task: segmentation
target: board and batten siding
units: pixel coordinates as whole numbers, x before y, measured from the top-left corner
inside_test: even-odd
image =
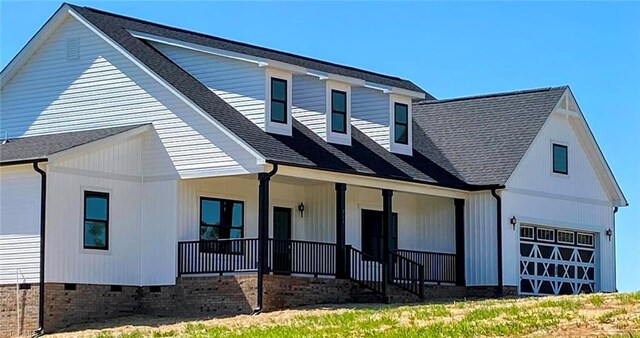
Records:
[[[389,94],[382,93],[381,91],[363,87],[353,87],[351,93],[352,107],[351,111],[352,125],[356,127],[366,135],[386,149],[390,150],[390,134],[389,123],[390,113]]]
[[[482,192],[478,193],[471,193],[465,205],[465,270],[467,286],[476,286],[497,285],[497,256],[496,201],[490,192]]]
[[[0,284],[35,283],[39,281],[40,235],[40,205],[41,177],[30,165],[0,167]]]
[[[146,123],[152,123],[165,150],[161,156],[168,156],[181,177],[204,176],[226,170],[243,171],[256,171],[256,158],[226,135],[208,120],[185,103],[110,45],[75,19],[69,16],[40,47],[25,65],[1,88],[2,102],[0,109],[0,133],[8,132],[10,138]],[[68,42],[78,42],[78,58],[67,58]]]
[[[153,46],[211,90],[254,123],[264,130],[265,126],[265,69],[255,64],[184,48],[178,47],[157,42],[150,42]]]

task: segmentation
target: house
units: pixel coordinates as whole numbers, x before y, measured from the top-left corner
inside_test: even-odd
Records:
[[[134,313],[186,316],[225,315],[320,303],[367,301],[402,301],[440,297],[567,294],[615,290],[615,211],[627,203],[568,86],[440,100],[408,80],[165,26],[84,7],[64,3],[1,73],[0,135],[6,135],[0,147],[0,336],[58,329],[70,324]]]

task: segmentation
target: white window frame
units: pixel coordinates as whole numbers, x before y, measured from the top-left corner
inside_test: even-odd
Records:
[[[520,238],[523,239],[531,240],[535,240],[535,228],[531,226],[520,226]],[[522,229],[524,229],[526,228],[531,230],[531,237],[523,237],[522,234]]]
[[[578,232],[576,235],[576,243],[578,246],[589,247],[595,247],[595,237],[593,234],[587,233]],[[578,239],[580,235],[587,236],[591,238],[591,244],[587,244],[581,243],[580,242]]]
[[[265,84],[265,130],[266,132],[290,136],[292,135],[292,74],[290,73],[278,70],[268,68],[266,69]],[[287,107],[286,116],[287,124],[271,121],[271,79],[274,78],[287,81]]]
[[[552,139],[549,146],[550,152],[550,172],[552,176],[560,178],[569,178],[570,174],[569,170],[570,168],[570,146],[568,142],[557,140]],[[554,145],[563,146],[567,148],[567,172],[566,174],[554,172]]]
[[[538,241],[549,242],[555,242],[555,232],[553,229],[543,228],[537,228],[536,231],[536,237]],[[540,238],[539,234],[541,230],[544,231],[550,231],[552,235],[552,239]]]
[[[395,94],[390,94],[389,107],[389,136],[390,152],[408,155],[412,155],[413,150],[412,143],[412,135],[413,131],[412,122],[412,101],[410,97],[403,96]],[[408,144],[395,143],[395,103],[407,105],[408,109],[408,114],[407,118],[408,126]]]
[[[347,145],[351,145],[351,87],[350,85],[334,81],[327,81],[326,86],[326,128],[327,142]],[[346,93],[346,133],[338,133],[332,131],[332,96],[331,94],[332,90],[338,90]]]
[[[576,237],[575,232],[571,231],[561,230],[557,230],[557,242],[563,244],[571,244],[571,245],[575,244]],[[561,233],[566,234],[570,234],[572,237],[572,241],[570,242],[562,240],[560,235]]]

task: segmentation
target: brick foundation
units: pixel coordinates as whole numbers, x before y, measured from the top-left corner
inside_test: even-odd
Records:
[[[69,285],[48,282],[45,289],[45,328],[47,332],[57,331],[72,325],[134,314],[140,314],[192,318],[219,317],[251,313],[256,304],[257,292],[257,277],[254,273],[246,275],[178,278],[175,285],[154,287],[121,286],[113,288],[108,285],[89,285],[85,284]],[[349,280],[271,275],[265,275],[264,283],[263,311],[269,311],[311,305],[333,303],[380,302],[381,298]],[[16,285],[0,286],[0,337],[31,334],[37,325],[38,297],[38,286],[33,284],[29,290],[20,290],[21,332],[17,331],[16,294]],[[496,297],[498,289],[494,286],[465,288],[455,286],[425,285],[425,300],[448,298],[481,297]],[[389,291],[389,301],[395,303],[420,302],[420,298],[391,285]],[[513,295],[518,288],[505,286],[503,295]]]
[[[470,298],[491,298],[511,296],[517,296],[517,286],[503,286],[501,290],[498,286],[471,286],[467,288],[466,295]]]
[[[24,288],[16,291],[16,284],[0,285],[0,337],[6,337],[24,335],[31,335],[38,326],[38,306],[39,288],[37,284],[23,284]],[[25,289],[28,285],[29,289]]]

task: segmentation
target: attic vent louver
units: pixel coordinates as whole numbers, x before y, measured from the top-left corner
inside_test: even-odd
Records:
[[[79,59],[79,39],[77,38],[68,38],[66,42],[66,60],[69,61],[75,61]]]

